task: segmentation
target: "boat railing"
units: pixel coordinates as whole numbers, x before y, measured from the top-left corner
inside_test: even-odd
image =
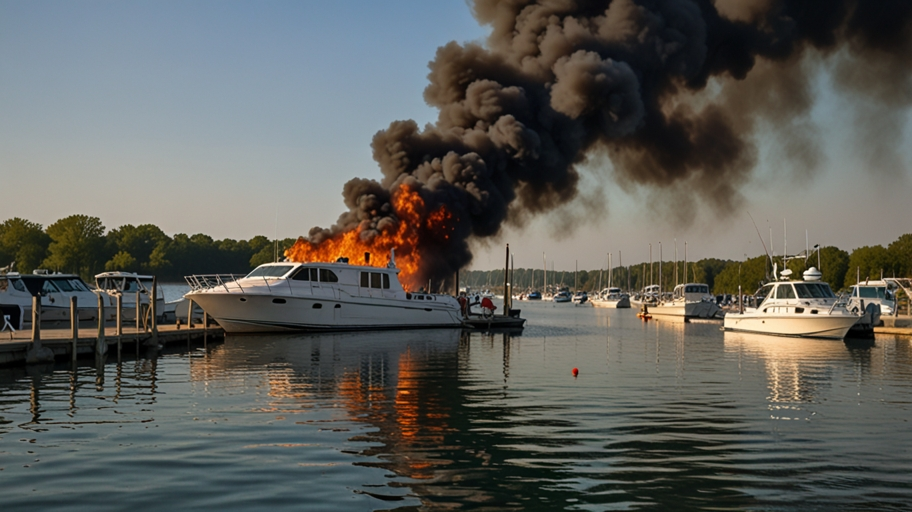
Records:
[[[192,291],[201,291],[220,287],[224,287],[226,291],[229,291],[227,285],[245,277],[245,275],[233,274],[201,274],[195,275],[185,276],[185,280],[190,287]],[[239,284],[236,285],[240,288]]]

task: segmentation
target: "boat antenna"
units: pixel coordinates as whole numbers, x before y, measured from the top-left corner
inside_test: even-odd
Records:
[[[764,242],[757,226],[748,210],[748,214],[754,226],[765,252],[768,257],[769,262],[772,264],[773,262],[772,257]]]

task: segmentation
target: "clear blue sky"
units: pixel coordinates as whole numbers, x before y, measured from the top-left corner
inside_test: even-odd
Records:
[[[46,226],[72,213],[98,216],[109,230],[125,224],[155,223],[170,235],[204,233],[216,238],[297,237],[316,225],[329,227],[343,210],[342,185],[352,177],[380,178],[370,147],[371,137],[394,120],[415,119],[421,125],[435,121],[437,113],[422,101],[428,67],[438,47],[449,42],[483,41],[486,33],[463,0],[241,2],[237,1],[0,1],[0,221],[18,216]],[[759,166],[743,189],[743,210],[723,217],[698,207],[691,222],[681,222],[680,208],[661,192],[615,185],[609,163],[595,160],[585,171],[581,199],[567,208],[540,218],[522,230],[507,230],[502,240],[476,250],[475,268],[501,267],[504,241],[514,248],[517,266],[541,266],[543,251],[559,270],[603,266],[608,252],[624,251],[624,264],[647,260],[650,242],[657,260],[661,241],[665,258],[671,259],[676,237],[680,259],[686,239],[690,259],[713,256],[736,259],[763,253],[746,211],[750,211],[766,238],[772,225],[774,246],[781,255],[783,219],[788,220],[789,246],[803,248],[807,229],[811,242],[845,248],[889,243],[912,230],[912,128],[908,114],[900,138],[905,146],[887,169],[869,168],[852,134],[884,128],[861,125],[849,99],[831,90],[827,66],[821,66],[813,118],[827,157],[810,179],[800,179],[766,142],[774,138],[775,126],[758,132]]]

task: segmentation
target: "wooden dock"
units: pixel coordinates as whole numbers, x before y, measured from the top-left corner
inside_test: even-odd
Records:
[[[162,347],[174,344],[186,344],[192,342],[201,342],[220,341],[224,339],[224,330],[216,324],[205,326],[199,325],[189,328],[185,325],[157,325],[155,330],[130,327],[122,327],[120,334],[113,323],[106,324],[101,333],[95,322],[81,322],[75,340],[69,322],[59,322],[55,324],[42,324],[38,343],[32,341],[32,331],[25,329],[16,332],[6,331],[0,332],[0,366],[19,366],[31,363],[44,363],[54,361],[63,361],[121,351],[137,353],[141,350],[155,346]]]

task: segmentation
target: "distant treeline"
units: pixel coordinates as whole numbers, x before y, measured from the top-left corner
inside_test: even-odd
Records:
[[[248,241],[227,239],[217,241],[205,234],[177,234],[171,237],[154,225],[126,225],[107,231],[99,218],[82,215],[71,215],[50,225],[45,229],[39,224],[18,218],[9,219],[0,224],[0,268],[15,262],[15,270],[30,274],[35,268],[78,274],[84,279],[92,283],[95,274],[108,270],[117,270],[153,274],[162,282],[182,282],[185,275],[207,273],[232,273],[245,274],[261,263],[274,261],[276,252],[281,259],[284,251],[294,243],[295,239],[280,240],[278,244],[264,236],[257,236]]]
[[[107,231],[99,218],[74,214],[44,228],[39,224],[15,217],[0,224],[0,268],[16,261],[14,269],[27,274],[38,268],[78,274],[90,282],[95,274],[107,270],[131,271],[156,275],[163,282],[182,282],[185,275],[205,273],[230,273],[245,274],[258,265],[279,258],[297,240],[290,238],[276,242],[264,236],[257,236],[249,240],[216,240],[205,234],[168,236],[154,225],[126,225]],[[669,291],[676,282],[706,282],[715,293],[737,293],[739,282],[746,293],[754,292],[772,271],[767,256],[758,256],[742,262],[710,258],[687,263],[686,271],[683,262],[641,263],[612,269],[612,285],[637,291],[649,284],[660,284]],[[905,234],[887,246],[864,246],[850,253],[835,247],[821,247],[819,257],[823,278],[835,291],[854,284],[857,276],[861,279],[878,279],[882,276],[912,277],[912,234]],[[548,288],[561,287],[590,291],[608,286],[608,269],[548,272]],[[478,289],[503,290],[503,269],[489,271],[469,271],[460,273],[460,285]],[[514,290],[543,289],[544,269],[514,269]],[[788,266],[797,277],[809,266],[817,266],[818,255],[812,253],[805,264],[804,257],[790,260]],[[453,288],[451,279],[449,283],[433,283],[434,288]],[[777,258],[778,269],[782,270],[781,258]]]

